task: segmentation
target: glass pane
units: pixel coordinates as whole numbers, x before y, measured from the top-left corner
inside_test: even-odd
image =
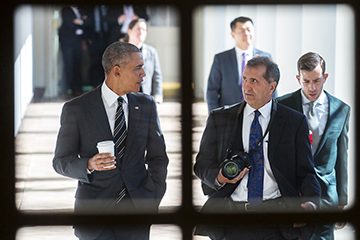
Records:
[[[60,116],[65,102],[80,94],[88,93],[103,83],[104,79],[104,71],[101,65],[101,57],[106,47],[111,43],[110,38],[106,39],[110,34],[110,19],[115,20],[124,9],[122,5],[102,6],[80,6],[77,11],[68,6],[44,5],[20,5],[14,13],[15,58],[15,139],[16,147],[15,151],[16,167],[16,206],[21,210],[63,210],[74,211],[74,198],[78,185],[78,180],[57,174],[54,170],[52,164],[60,123]],[[141,39],[141,46],[144,63],[144,70],[147,75],[142,83],[141,91],[154,97],[156,104],[161,129],[165,140],[166,150],[169,160],[167,179],[167,190],[160,204],[160,211],[172,211],[181,205],[181,165],[180,92],[181,88],[179,67],[180,51],[179,26],[171,25],[167,19],[163,19],[163,23],[149,10],[149,6],[133,6],[134,13],[141,17],[155,20],[163,27],[159,28],[148,24],[146,39]],[[81,39],[79,51],[81,58],[78,63],[70,63],[65,49],[65,44],[72,45],[58,35],[65,36],[61,33],[67,22],[64,18],[70,16],[75,22],[78,11],[85,26],[81,29],[85,34],[77,33],[76,39]],[[74,73],[80,74],[81,86],[76,90],[70,86],[64,87],[69,66],[75,66]],[[170,10],[172,14],[178,15],[176,9],[164,6],[160,8],[153,7],[157,9],[163,9],[167,15]],[[140,184],[144,188],[145,182],[152,183],[143,178],[133,189],[137,189]],[[150,184],[149,189],[144,191],[154,192],[154,184]],[[143,166],[143,174],[147,167],[152,168],[151,163]],[[135,45],[134,37],[130,37],[129,41]],[[91,148],[97,152],[95,144]],[[86,130],[95,132],[96,128]],[[140,156],[141,161],[146,157]]]
[[[16,236],[16,240],[45,240],[49,239],[54,240],[77,240],[78,238],[74,235],[74,231],[72,226],[37,226],[33,227],[28,227],[20,228],[17,232]],[[150,240],[169,240],[167,239],[181,240],[182,236],[181,229],[174,225],[152,225],[150,229]]]
[[[235,46],[240,50],[243,46],[230,27],[230,23],[236,18],[242,16],[248,17],[253,21],[254,34],[248,38],[248,50],[253,52],[253,57],[259,55],[254,52],[259,50],[270,54],[273,61],[278,65],[280,72],[280,80],[277,87],[277,97],[299,90],[300,86],[297,78],[297,61],[304,54],[310,51],[319,53],[327,63],[325,72],[329,74],[323,89],[351,107],[350,113],[349,130],[346,137],[322,142],[324,146],[332,142],[339,142],[344,144],[338,150],[340,156],[347,160],[347,167],[343,162],[335,164],[336,158],[327,165],[328,160],[316,158],[315,163],[319,178],[322,182],[322,187],[327,186],[329,192],[334,192],[333,202],[336,211],[338,199],[350,209],[355,203],[355,119],[355,96],[354,92],[355,80],[355,16],[354,11],[349,5],[341,5],[329,4],[327,5],[206,5],[198,7],[193,13],[194,29],[193,33],[194,45],[194,92],[195,96],[194,111],[194,160],[198,156],[200,141],[205,130],[208,109],[235,104],[241,102],[238,97],[242,95],[242,89],[239,84],[239,71],[240,63],[236,56]],[[217,124],[206,138],[209,142],[214,138],[213,146],[206,145],[202,156],[207,156],[204,166],[201,180],[195,176],[194,182],[193,201],[198,210],[207,201],[207,197],[202,196],[200,182],[207,182],[210,187],[208,191],[215,191],[215,167],[209,167],[211,163],[220,171],[220,165],[225,159],[225,152],[229,145],[222,144],[220,136],[214,129],[226,130]],[[324,124],[324,135],[328,137],[336,126],[326,129]],[[335,176],[342,176],[342,181],[336,190],[335,185],[336,181]],[[337,196],[337,189],[349,189],[346,197],[343,193]],[[326,150],[328,155],[335,156],[334,147]],[[285,173],[289,170],[290,164],[281,164]],[[275,176],[276,184],[284,183],[279,176]],[[238,199],[247,200],[247,194],[241,195]],[[342,119],[346,122],[347,113],[342,113]],[[223,140],[229,143],[230,134]],[[234,53],[233,58],[224,54]],[[218,117],[214,122],[220,122]]]
[[[220,237],[226,234],[227,238],[231,235],[234,236],[240,236],[244,237],[246,233],[250,233],[252,237],[253,236],[257,236],[259,237],[254,239],[261,239],[261,235],[262,237],[265,232],[267,234],[266,237],[270,236],[274,234],[284,234],[280,236],[294,236],[299,235],[300,231],[291,227],[291,224],[282,224],[281,226],[269,225],[259,225],[255,226],[247,225],[237,225],[231,226],[227,225],[226,228],[227,230],[225,232],[225,226],[214,225],[204,226],[196,229],[198,235],[195,235],[193,239],[195,240],[210,239],[202,233],[205,229],[208,234],[210,230],[213,238],[214,236]],[[334,239],[339,239],[356,240],[356,230],[352,224],[348,223],[336,223],[334,233]],[[314,228],[310,228],[304,232],[304,228],[302,228],[302,234]],[[231,239],[237,239],[235,238],[228,238]],[[254,235],[258,233],[260,235]],[[216,239],[222,239],[218,238]]]

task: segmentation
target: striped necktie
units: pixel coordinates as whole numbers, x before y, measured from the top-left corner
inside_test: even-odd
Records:
[[[114,138],[116,153],[117,166],[122,164],[122,159],[124,155],[125,149],[125,145],[127,133],[125,118],[124,112],[122,107],[123,99],[124,98],[120,97],[118,99],[118,106],[116,112],[115,119],[114,134]],[[115,202],[116,202],[117,205],[125,196],[127,192],[125,186],[118,194],[118,196]]]
[[[116,151],[116,158],[119,163],[121,162],[122,158],[124,155],[125,149],[125,145],[127,133],[125,118],[124,112],[122,107],[123,99],[124,98],[120,97],[118,99],[118,106],[116,112],[115,118],[114,135],[114,139]]]

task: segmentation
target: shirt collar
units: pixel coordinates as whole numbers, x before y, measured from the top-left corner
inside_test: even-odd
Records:
[[[248,50],[243,50],[236,46],[235,45],[235,50],[237,55],[242,56],[243,52],[246,52],[250,58],[249,58],[250,60],[253,56],[253,46],[250,46]]]
[[[314,101],[315,104],[318,104],[323,105],[327,99],[326,95],[324,91],[323,90],[317,100]],[[307,104],[311,101],[308,99],[307,99],[302,90],[301,91],[302,101],[303,105]]]
[[[272,106],[272,100],[269,101],[269,102],[259,109],[258,110],[265,119],[267,119],[269,116],[271,112]],[[244,109],[244,116],[249,117],[256,109],[253,108],[248,104],[247,103]]]
[[[102,85],[101,90],[103,97],[105,101],[108,105],[108,106],[112,106],[117,100],[119,96],[115,93],[106,85],[106,81],[104,81]],[[127,96],[126,94],[121,96],[127,104],[128,100]]]

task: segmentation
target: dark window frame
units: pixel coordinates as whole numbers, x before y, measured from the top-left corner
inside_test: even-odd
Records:
[[[30,1],[16,0],[1,9],[2,22],[1,26],[2,44],[1,66],[3,91],[0,98],[1,102],[0,107],[2,115],[1,120],[1,138],[0,151],[1,155],[0,180],[1,184],[0,193],[1,202],[0,206],[1,218],[1,224],[0,239],[15,239],[16,232],[19,228],[29,226],[61,225],[86,224],[110,223],[139,224],[143,223],[164,224],[171,224],[179,226],[183,232],[183,239],[188,240],[192,239],[192,234],[194,226],[199,223],[223,223],[227,224],[270,223],[276,222],[280,223],[301,222],[350,222],[357,232],[360,226],[358,219],[360,211],[357,201],[352,208],[343,212],[329,213],[317,213],[301,214],[297,213],[275,214],[248,214],[243,216],[227,214],[214,214],[202,215],[194,208],[193,203],[192,183],[193,177],[192,160],[193,156],[192,143],[192,127],[193,80],[193,68],[192,55],[193,51],[192,38],[192,28],[193,24],[192,13],[197,4],[266,4],[265,0],[251,1],[246,0],[242,2],[236,0],[220,2],[208,0],[204,1],[198,0],[189,2],[183,1],[174,2],[167,0],[158,0],[140,2],[150,4],[171,4],[179,9],[181,32],[181,69],[182,89],[181,93],[182,139],[182,205],[174,212],[155,214],[127,215],[125,220],[115,215],[94,215],[90,213],[85,215],[75,215],[69,212],[49,211],[19,211],[15,205],[15,186],[14,123],[13,119],[14,113],[14,91],[13,50],[14,39],[13,34],[13,10],[20,4],[49,3],[40,1]],[[320,1],[317,3],[348,3],[352,5],[355,11],[356,41],[358,47],[359,31],[359,21],[360,5],[346,1]],[[303,3],[306,1],[290,1],[279,0],[271,4]],[[359,63],[359,48],[355,48],[356,63]],[[359,119],[358,104],[355,109],[354,119]],[[355,194],[355,199],[359,199],[359,191],[356,185]],[[355,132],[355,136],[360,135],[358,128],[350,130]],[[64,1],[55,0],[51,3],[64,4]],[[360,89],[359,85],[360,79],[356,79],[356,89]],[[357,173],[355,182],[360,182],[359,176]],[[355,97],[356,104],[359,100],[359,93]],[[360,156],[357,148],[354,156]],[[360,76],[358,67],[355,76]],[[359,167],[356,163],[356,173],[359,172]],[[139,0],[135,0],[134,3],[140,3]],[[359,145],[355,139],[355,146]],[[115,3],[108,0],[109,3]]]

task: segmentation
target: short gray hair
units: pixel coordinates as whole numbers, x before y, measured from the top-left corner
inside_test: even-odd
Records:
[[[140,50],[134,45],[129,43],[121,42],[117,41],[108,46],[104,52],[102,58],[102,65],[104,69],[105,74],[108,74],[114,66],[119,65],[117,66],[123,67],[128,63],[130,62],[131,58],[131,54],[134,52],[140,52]]]

